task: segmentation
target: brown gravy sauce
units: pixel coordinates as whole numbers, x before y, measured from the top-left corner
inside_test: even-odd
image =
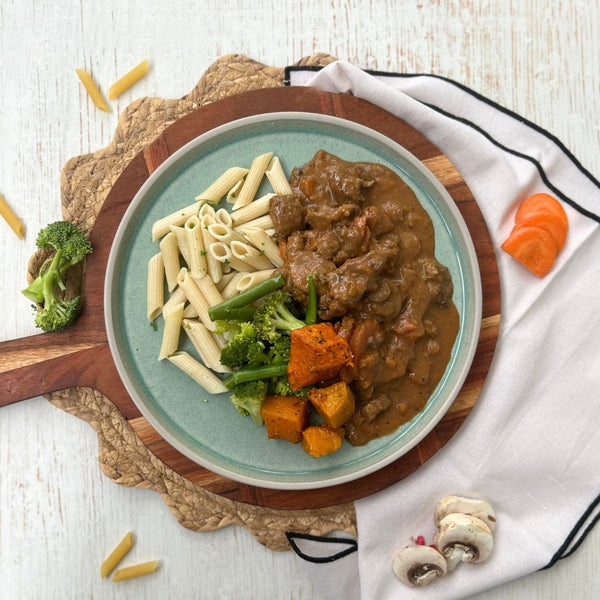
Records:
[[[341,372],[340,377],[351,385],[357,401],[356,412],[344,426],[346,440],[355,445],[362,445],[373,439],[390,433],[422,411],[429,397],[444,374],[459,326],[458,312],[452,301],[453,284],[448,269],[435,259],[433,224],[412,190],[397,174],[383,165],[363,162],[348,162],[320,149],[308,163],[293,170],[290,178],[293,194],[273,197],[270,209],[277,237],[283,241],[285,263],[281,270],[286,279],[286,289],[300,302],[306,302],[308,290],[307,275],[315,276],[319,299],[319,318],[334,322],[338,333],[347,339],[354,354],[354,364]]]

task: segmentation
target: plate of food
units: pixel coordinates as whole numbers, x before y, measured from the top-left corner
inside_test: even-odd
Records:
[[[469,232],[451,196],[431,172],[409,151],[375,130],[337,117],[301,112],[279,112],[245,117],[204,133],[175,152],[144,182],[126,211],[112,244],[105,280],[105,318],[110,348],[122,381],[139,410],[165,440],[197,464],[233,480],[260,487],[294,490],[335,486],[373,473],[409,452],[437,425],[458,394],[473,362],[479,335],[483,297],[477,259]],[[252,353],[243,337],[251,331]]]

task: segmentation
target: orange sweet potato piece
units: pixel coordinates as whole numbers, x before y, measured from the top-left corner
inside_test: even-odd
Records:
[[[337,334],[331,323],[324,322],[302,327],[291,332],[291,342],[290,357],[287,374],[292,389],[296,390],[309,385],[335,377],[342,366],[352,364],[352,353],[346,340]]]
[[[502,243],[501,248],[510,255],[539,277],[543,277],[551,268],[556,258],[557,252],[557,245],[552,235],[542,228],[528,225],[517,225],[513,229],[507,239]]]
[[[309,404],[307,398],[292,396],[272,395],[266,397],[262,406],[261,413],[270,439],[284,439],[297,444],[301,439],[302,435],[302,431],[308,423],[309,415]]]
[[[325,424],[316,426],[308,426],[302,433],[301,446],[308,454],[316,458],[336,451],[342,446],[343,436],[341,432]]]
[[[310,402],[325,423],[334,428],[339,428],[355,413],[355,399],[353,394],[348,385],[344,382],[338,382],[323,388],[313,388],[308,391],[307,395]]]

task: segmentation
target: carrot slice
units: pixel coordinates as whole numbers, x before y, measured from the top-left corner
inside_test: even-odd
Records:
[[[550,195],[545,193],[537,193],[530,196],[521,203],[515,215],[515,223],[518,223],[533,212],[538,213],[542,212],[547,213],[552,213],[558,216],[563,222],[566,228],[568,225],[568,219],[565,211],[563,207],[557,199]]]
[[[502,243],[501,248],[536,275],[540,278],[547,274],[553,265],[557,255],[557,246],[555,241],[551,234],[543,228],[530,225],[516,225],[511,232],[507,239]]]
[[[568,227],[568,223],[562,219],[560,215],[554,212],[550,212],[542,208],[535,210],[533,208],[522,214],[517,224],[519,226],[533,226],[542,228],[549,232],[555,241],[557,246],[557,251],[560,251],[566,242]]]

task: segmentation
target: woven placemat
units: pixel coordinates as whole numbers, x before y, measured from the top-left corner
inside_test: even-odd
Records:
[[[230,525],[244,526],[262,544],[273,550],[290,550],[285,531],[323,535],[336,530],[356,535],[356,516],[352,503],[319,509],[303,510],[276,510],[233,501],[206,490],[175,472],[149,451],[121,413],[107,397],[92,389],[76,388],[53,393],[46,397],[52,404],[88,422],[98,433],[100,466],[105,475],[118,484],[155,490],[183,526],[196,531],[211,531]],[[64,218],[79,224],[85,232],[90,232],[107,194],[128,163],[167,127],[180,118],[201,106],[228,96],[256,89],[284,86],[284,68],[266,66],[244,56],[232,54],[224,56],[211,65],[189,94],[180,99],[142,98],[130,104],[120,116],[113,140],[107,147],[94,153],[73,158],[64,167],[61,178],[61,201]],[[298,61],[298,65],[324,66],[336,59],[324,54],[316,54]],[[36,276],[42,256],[36,253],[28,265],[29,278]]]

